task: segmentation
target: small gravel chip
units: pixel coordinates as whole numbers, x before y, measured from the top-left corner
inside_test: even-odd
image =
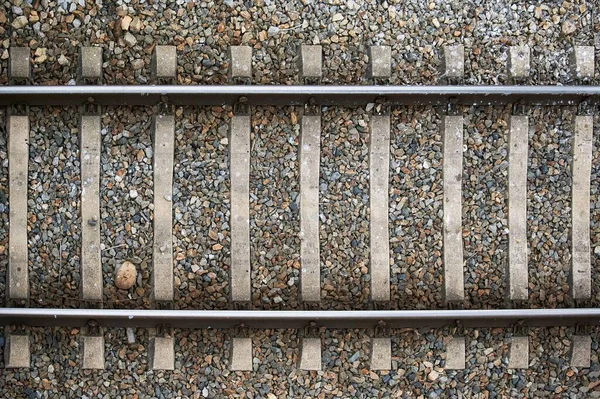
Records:
[[[131,288],[135,284],[137,273],[135,266],[129,261],[124,261],[119,267],[116,272],[115,281],[115,285],[120,289],[127,290]]]
[[[129,16],[124,16],[121,20],[121,28],[126,31],[128,31],[130,27],[131,21],[132,23],[132,18]]]
[[[144,61],[141,59],[136,59],[131,62],[131,63],[134,70],[139,70],[143,68],[144,66]]]
[[[576,26],[574,22],[570,19],[566,19],[562,25],[562,33],[565,35],[569,35],[575,32],[576,30]]]
[[[137,190],[133,189],[131,190],[130,190],[129,194],[132,199],[134,199],[138,197],[138,193]]]
[[[124,37],[124,39],[125,43],[129,46],[134,46],[137,42],[137,40],[134,35],[128,32],[127,32]]]
[[[439,376],[439,372],[432,370],[428,375],[427,377],[429,381],[433,381],[432,382],[437,380]]]
[[[21,29],[25,27],[28,23],[28,21],[27,17],[23,16],[18,16],[12,23],[12,27],[15,29]]]
[[[130,27],[129,25],[129,30],[134,33],[138,33],[140,32],[142,28],[142,24],[141,20],[137,17],[135,17],[131,22]]]
[[[63,55],[65,54],[61,54],[58,58],[58,63],[63,66],[69,64],[69,62],[68,58]]]
[[[135,332],[133,328],[129,327],[126,330],[126,332],[128,344],[134,344],[136,341],[135,336]]]

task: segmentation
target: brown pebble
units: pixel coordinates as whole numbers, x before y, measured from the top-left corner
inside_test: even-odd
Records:
[[[120,289],[126,290],[130,288],[135,284],[137,273],[135,266],[129,261],[124,261],[118,268],[116,272],[115,281],[115,285]]]

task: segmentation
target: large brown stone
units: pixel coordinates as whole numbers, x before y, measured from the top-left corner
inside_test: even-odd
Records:
[[[131,288],[135,283],[137,275],[137,271],[134,265],[130,261],[125,261],[120,265],[116,271],[115,280],[115,285],[120,289],[126,290]]]

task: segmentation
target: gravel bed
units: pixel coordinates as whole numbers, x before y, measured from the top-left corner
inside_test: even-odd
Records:
[[[179,20],[185,25],[188,17],[184,7],[173,4],[168,5],[164,2],[155,2],[155,9],[148,4],[129,4],[122,2],[107,2],[106,6],[99,10],[100,19],[105,22],[105,31],[103,37],[96,43],[104,48],[104,60],[108,62],[105,72],[105,83],[110,84],[143,84],[150,83],[151,77],[151,64],[152,54],[156,45],[169,44],[181,45],[181,37],[175,39],[180,33]],[[178,9],[184,11],[180,16],[175,15]]]
[[[323,81],[327,83],[365,83],[369,45],[393,45],[391,84],[437,84],[440,80],[440,51],[443,46],[462,43],[465,48],[465,82],[469,84],[506,84],[507,46],[527,43],[532,51],[532,72],[529,84],[569,83],[572,79],[568,61],[572,45],[593,45],[591,17],[597,4],[581,0],[551,4],[532,2],[507,6],[501,3],[487,4],[478,0],[449,4],[413,0],[405,2],[351,1],[341,4],[337,2],[291,2],[284,0],[233,1],[168,2],[43,0],[35,2],[38,7],[32,8],[27,1],[19,0],[13,4],[5,0],[3,13],[0,17],[0,29],[9,30],[11,45],[29,44],[32,48],[34,79],[37,84],[66,84],[75,79],[79,44],[103,47],[105,84],[144,84],[150,80],[151,56],[155,45],[172,44],[178,46],[178,82],[186,84],[221,84],[227,81],[229,45],[249,45],[253,47],[254,84],[298,84],[297,70],[298,46],[303,43],[323,45],[324,68]],[[0,54],[1,66],[6,64],[7,55]]]
[[[529,306],[550,308],[567,306],[569,302],[568,294],[569,286],[571,235],[571,179],[573,118],[576,111],[573,107],[536,107],[531,110],[528,161],[527,228],[529,259]]]
[[[463,235],[465,266],[465,284],[466,306],[476,308],[486,307],[493,308],[502,308],[505,304],[505,267],[508,261],[508,137],[511,107],[472,107],[465,110],[463,140],[467,150],[463,152],[463,178],[462,189]]]
[[[177,45],[178,84],[227,84],[229,45],[253,46],[253,84],[298,84],[298,51],[301,44],[323,45],[323,84],[367,84],[368,45],[392,45],[392,84],[441,84],[440,51],[444,45],[464,44],[466,85],[506,85],[507,46],[525,44],[531,47],[531,75],[524,84],[572,84],[569,59],[573,45],[596,45],[596,57],[600,60],[600,15],[596,1],[490,3],[474,0],[450,4],[430,1],[349,1],[229,0],[179,1],[101,0],[0,0],[0,85],[7,84],[8,46],[30,46],[34,84],[75,84],[79,46],[96,45],[104,50],[104,84],[148,84],[151,80],[151,60],[155,45]],[[128,346],[124,329],[105,330],[107,370],[81,371],[78,329],[32,329],[32,370],[6,370],[0,380],[0,397],[138,397],[142,398],[277,397],[600,397],[597,328],[592,333],[592,367],[580,370],[569,366],[570,327],[530,330],[530,369],[507,371],[507,332],[501,329],[466,330],[466,371],[444,371],[444,351],[449,329],[393,330],[393,370],[369,371],[369,338],[365,330],[329,330],[323,333],[323,372],[297,371],[298,337],[296,330],[269,330],[253,332],[253,372],[227,371],[230,343],[228,330],[176,330],[176,372],[154,372],[148,368],[148,331],[137,329],[136,344]],[[173,207],[176,309],[225,308],[229,307],[229,108],[177,109]],[[442,221],[442,141],[440,113],[429,106],[393,108],[390,155],[390,239],[392,307],[404,309],[443,308]],[[152,109],[148,107],[116,107],[102,110],[101,225],[105,307],[113,308],[150,308],[152,260]],[[80,261],[80,177],[77,109],[32,108],[28,209],[32,306],[79,307]],[[369,115],[364,109],[323,108],[320,186],[322,308],[327,309],[369,308],[369,192],[368,165]],[[300,108],[266,107],[253,109],[250,215],[253,308],[298,308],[299,260],[298,155]],[[507,141],[510,107],[465,107],[463,202],[466,308],[504,307],[507,252]],[[550,308],[570,306],[568,282],[571,258],[571,154],[574,107],[531,108],[530,113],[528,188],[529,306]],[[8,166],[4,109],[0,116],[0,306],[4,305],[8,239]],[[591,194],[592,281],[596,282],[600,271],[599,120],[596,116]],[[114,287],[114,269],[127,259],[136,265],[139,278],[127,292]],[[0,326],[0,363],[3,367],[4,329]],[[600,302],[600,283],[592,284],[593,299]]]
[[[298,306],[298,292],[300,268],[300,217],[298,204],[299,200],[299,166],[298,159],[300,126],[298,122],[298,110],[291,107],[278,108],[266,107],[257,107],[253,109],[252,120],[250,175],[250,219],[252,302],[255,307],[265,309],[294,308]]]
[[[600,210],[600,116],[594,116],[592,164],[590,186],[590,217],[591,261],[592,301],[596,307],[600,301]]]
[[[28,183],[28,252],[31,305],[43,307],[79,307],[80,283],[81,221],[80,212],[81,181],[78,116],[75,108],[57,108],[32,108],[30,120]]]
[[[81,370],[80,334],[78,328],[31,328],[32,369],[6,370],[0,382],[2,397],[50,398],[71,397],[129,397],[150,398],[263,397],[267,398],[319,396],[392,398],[399,397],[486,397],[492,398],[515,397],[600,397],[599,382],[598,341],[593,339],[590,369],[577,369],[569,365],[570,342],[573,328],[535,328],[530,331],[530,367],[525,370],[506,370],[510,331],[499,329],[470,329],[465,332],[467,369],[460,371],[445,370],[445,343],[451,332],[447,329],[392,329],[392,371],[369,371],[370,339],[367,330],[323,330],[322,372],[301,371],[296,368],[299,352],[297,330],[265,330],[253,332],[253,372],[232,372],[227,369],[231,347],[230,332],[225,330],[175,330],[175,371],[150,371],[148,360],[149,335],[147,330],[135,329],[135,344],[128,344],[125,329],[108,329],[104,330],[106,370]],[[0,355],[3,351],[5,327],[0,329]],[[600,331],[593,329],[592,338]]]
[[[4,11],[8,14],[7,28],[10,33],[10,46],[29,46],[31,51],[31,59],[33,81],[37,84],[75,84],[77,75],[77,64],[80,45],[89,45],[89,38],[93,37],[92,30],[85,28],[85,22],[89,23],[96,15],[94,11],[97,7],[90,4],[90,8],[76,7],[78,2],[73,2],[74,8],[60,6],[64,1],[28,1],[19,0],[11,2],[5,1]],[[40,5],[36,8],[32,7],[33,2]],[[101,26],[100,21],[95,21],[95,25]]]
[[[365,309],[369,302],[369,202],[368,167],[369,117],[363,108],[352,109],[337,107],[323,109],[320,169],[320,233],[322,306],[331,309]]]
[[[515,386],[527,384],[529,397],[600,397],[600,391],[596,388],[599,384],[600,368],[598,361],[598,341],[592,338],[591,359],[591,365],[589,369],[580,369],[570,366],[570,340],[574,332],[572,328],[534,328],[530,333],[530,367],[525,371],[519,372],[519,379]],[[513,374],[512,383],[517,382]],[[597,328],[591,334],[598,333]]]
[[[400,309],[430,309],[442,307],[443,272],[442,263],[443,190],[442,177],[442,128],[440,114],[431,107],[409,107],[393,109],[391,123],[390,154],[390,194],[389,201],[390,215],[389,220],[390,250],[393,261],[391,272],[392,301],[397,302]]]
[[[173,230],[174,238],[173,242],[176,264],[174,269],[175,287],[175,303],[178,308],[227,308],[229,299],[230,232],[229,221],[230,216],[229,189],[229,148],[228,144],[229,118],[226,110],[219,107],[211,108],[194,108],[178,109],[176,113],[176,136],[174,169],[173,200],[174,223]]]
[[[151,134],[153,109],[149,107],[109,107],[103,109],[102,124],[101,179],[100,185],[101,241],[104,286],[104,307],[148,308],[151,294],[151,286],[153,231],[152,224],[153,214],[151,206],[153,202],[153,174],[152,169],[153,155]],[[118,290],[114,284],[114,271],[125,260],[132,262],[137,268],[137,281],[130,290]]]
[[[296,385],[293,378],[296,368],[298,352],[298,341],[297,330],[284,329],[252,331],[253,357],[253,371],[237,372],[223,371],[221,383],[221,389],[209,389],[209,397],[221,395],[225,397],[247,397],[266,398],[270,399],[284,397],[296,397],[293,393]],[[230,357],[231,347],[226,345],[226,351]]]
[[[570,68],[569,61],[572,47],[576,45],[593,45],[593,36],[591,32],[591,10],[598,5],[582,0],[549,4],[542,2],[532,2],[516,3],[509,7],[499,2],[484,5],[477,1],[474,11],[477,16],[473,27],[473,37],[465,41],[465,79],[468,84],[507,84],[507,74],[508,46],[528,44],[531,51],[531,76],[525,83],[530,84],[542,84],[569,83],[573,78]]]

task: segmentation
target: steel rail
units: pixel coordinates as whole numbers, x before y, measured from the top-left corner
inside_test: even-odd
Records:
[[[92,100],[99,105],[153,105],[163,101],[178,105],[231,105],[239,101],[240,97],[246,97],[250,105],[304,105],[313,97],[319,105],[362,106],[374,102],[383,96],[390,105],[430,104],[435,105],[446,105],[451,102],[470,105],[503,104],[515,103],[549,105],[575,105],[585,101],[595,104],[600,97],[600,86],[388,86],[327,86],[235,85],[187,85],[172,85],[84,86],[68,85],[64,86],[0,86],[0,105],[27,104],[32,106],[53,105],[82,105]]]
[[[231,328],[241,324],[257,329],[274,328],[301,328],[311,322],[326,328],[370,328],[383,321],[390,327],[396,328],[437,327],[453,324],[458,320],[464,327],[509,327],[520,321],[526,326],[571,326],[579,324],[600,325],[600,308],[534,309],[466,310],[372,310],[350,311],[309,310],[291,311],[253,310],[126,310],[104,309],[55,309],[33,308],[0,308],[0,325],[59,326],[77,327],[85,325],[89,320],[95,320],[99,325],[107,327],[153,327],[164,324],[177,328]]]

